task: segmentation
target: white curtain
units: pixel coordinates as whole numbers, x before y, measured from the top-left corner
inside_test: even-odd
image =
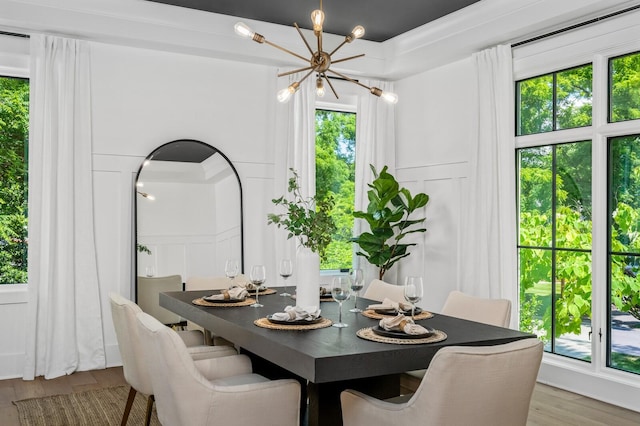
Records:
[[[358,98],[356,129],[356,164],[355,187],[355,210],[367,211],[368,201],[367,193],[369,189],[367,185],[374,179],[369,165],[373,165],[378,172],[386,165],[391,174],[395,174],[395,107],[364,91]],[[356,263],[364,272],[365,285],[378,278],[378,270],[365,259],[360,257],[356,257],[354,252],[354,259]],[[393,83],[381,81],[365,81],[361,82],[370,87],[374,86],[386,91],[393,92]],[[368,225],[364,220],[356,219],[354,225],[354,235],[358,235],[362,232],[368,230]],[[395,267],[384,276],[386,282],[397,283],[394,275]]]
[[[310,197],[315,195],[316,178],[315,173],[315,93],[312,76],[302,82],[298,90],[284,107],[280,109],[280,117],[286,124],[286,131],[284,140],[278,142],[285,145],[277,150],[281,155],[276,156],[275,165],[275,176],[276,196],[289,195],[287,191],[289,179],[292,175],[289,169],[294,169],[299,176],[301,192],[304,197]],[[287,232],[274,226],[277,241],[276,250],[277,259],[287,258],[294,259],[296,252],[296,242],[294,238],[287,240]],[[306,74],[298,73],[289,76],[289,84],[299,80]]]
[[[515,299],[517,285],[515,261],[515,211],[514,108],[514,97],[511,47],[504,44],[475,54],[473,58],[476,75],[477,122],[475,126],[475,139],[472,143],[468,195],[469,204],[463,209],[467,219],[463,221],[461,244],[461,291],[483,297]]]
[[[91,139],[91,125],[90,58],[87,42],[57,37],[36,35],[31,38],[31,48],[29,174],[29,238],[28,261],[29,290],[25,365],[23,378],[29,380],[41,375],[51,379],[77,371],[105,368],[105,359],[101,307],[94,238]]]

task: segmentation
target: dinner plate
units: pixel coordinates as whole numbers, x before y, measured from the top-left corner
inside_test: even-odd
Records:
[[[385,315],[394,315],[394,316],[398,314],[398,311],[394,309],[377,309],[373,311],[378,314]],[[421,313],[422,309],[418,307],[416,307],[414,313],[416,315]],[[404,311],[399,311],[405,315],[411,315],[411,309]]]
[[[243,302],[247,299],[236,299],[232,298],[228,299],[211,299],[207,296],[206,296],[202,298],[204,300],[211,303],[236,303]]]
[[[307,325],[314,324],[318,323],[323,320],[322,316],[317,317],[316,319],[310,320],[292,320],[294,321],[280,320],[274,319],[273,320],[272,315],[267,315],[267,320],[272,323],[276,324],[285,325]]]
[[[431,336],[435,333],[434,329],[428,327],[424,327],[427,329],[427,333],[417,335],[413,335],[407,334],[401,331],[395,331],[386,330],[380,327],[381,326],[377,326],[372,328],[373,332],[381,336],[394,338],[405,339],[417,339],[426,338]]]

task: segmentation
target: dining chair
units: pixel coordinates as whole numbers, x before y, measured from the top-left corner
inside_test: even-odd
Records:
[[[502,327],[509,327],[511,312],[511,302],[506,299],[498,299],[482,298],[469,295],[456,290],[450,292],[441,311],[442,314],[445,315]],[[401,376],[401,387],[404,392],[414,392],[418,386],[424,375],[426,370],[422,369],[407,372]]]
[[[291,379],[269,380],[262,376],[251,373],[251,361],[244,355],[199,361],[207,364],[206,374],[201,373],[204,369],[196,368],[184,345],[175,332],[147,314],[140,312],[137,316],[137,327],[141,336],[141,341],[145,358],[149,360],[152,382],[157,402],[157,412],[160,423],[166,426],[195,425],[212,425],[239,426],[264,424],[283,426],[293,426],[299,423],[301,387],[298,381]]]
[[[121,424],[126,425],[136,393],[139,392],[148,396],[147,405],[146,422],[148,426],[151,416],[151,410],[153,406],[154,394],[148,367],[149,359],[143,355],[135,316],[142,311],[138,305],[116,293],[109,293],[111,312],[122,362],[125,380],[130,385],[130,389]],[[181,339],[191,357],[198,360],[216,357],[223,357],[237,355],[236,351],[232,348],[226,347],[215,347],[203,345],[203,337],[201,332],[193,331],[180,331],[176,334]]]
[[[185,284],[185,290],[189,291],[194,290],[218,290],[227,289],[233,284],[245,283],[249,281],[244,274],[239,274],[232,280],[225,276],[197,276],[189,277]],[[187,321],[187,330],[201,330],[204,334],[205,343],[212,345],[222,345],[233,346],[233,343],[221,337],[214,334],[209,330],[206,330],[199,325],[190,321]]]
[[[391,284],[374,278],[370,283],[362,297],[368,299],[382,302],[386,298],[387,298],[396,302],[404,302],[404,287],[402,286]]]
[[[163,292],[176,291],[183,291],[183,283],[180,275],[169,275],[171,276],[151,277],[137,276],[137,300],[138,304],[143,311],[151,315],[166,325],[186,325],[178,315],[164,308],[159,305],[159,294]]]
[[[543,353],[543,344],[539,339],[529,338],[501,345],[476,347],[466,346],[451,346],[440,349],[434,356],[419,387],[408,401],[400,403],[379,400],[351,389],[341,392],[341,402],[343,426],[405,425],[412,426],[419,424],[445,426],[449,425],[504,426],[526,425],[530,403]]]

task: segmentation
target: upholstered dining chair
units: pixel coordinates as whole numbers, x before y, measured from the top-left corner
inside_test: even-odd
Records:
[[[164,308],[159,305],[159,295],[161,292],[178,291],[183,291],[183,283],[180,275],[169,275],[171,276],[153,277],[149,277],[137,276],[137,300],[138,304],[143,311],[151,315],[166,325],[177,325],[182,323],[182,319],[176,314]]]
[[[448,296],[441,311],[442,314],[459,318],[502,327],[509,327],[511,314],[511,302],[506,299],[493,299],[476,297],[457,291],[452,291]]]
[[[441,311],[443,315],[469,320],[502,327],[509,327],[511,312],[511,302],[506,299],[496,299],[482,298],[468,295],[459,291],[452,291],[449,294]],[[422,369],[407,372],[401,376],[401,386],[403,390],[410,392],[415,391],[424,376],[426,370]]]
[[[298,381],[291,379],[269,380],[259,375],[251,373],[251,363],[245,355],[200,361],[202,363],[207,362],[206,374],[201,373],[204,369],[196,368],[184,345],[175,332],[145,313],[138,313],[137,318],[137,326],[140,333],[145,356],[149,361],[152,382],[157,402],[157,412],[160,423],[166,426],[197,425],[212,425],[239,426],[265,424],[283,426],[293,426],[299,423],[301,387]]]
[[[148,395],[146,419],[146,424],[149,424],[154,398],[150,375],[148,368],[149,361],[143,354],[137,327],[136,315],[142,311],[138,305],[116,293],[109,293],[111,311],[118,344],[123,366],[123,371],[125,379],[130,386],[130,390],[121,425],[126,425],[135,396],[137,392]],[[188,347],[187,351],[193,359],[205,359],[215,357],[223,357],[237,355],[236,351],[229,347],[215,347],[203,345],[204,340],[201,332],[195,331],[181,331],[177,333],[184,345]]]
[[[245,283],[249,281],[243,274],[240,274],[232,280],[225,276],[197,276],[189,277],[185,284],[185,290],[189,291],[194,290],[215,290],[228,289],[233,283]],[[187,321],[187,330],[201,330],[204,334],[205,343],[207,344],[232,346],[233,344],[227,340],[219,336],[213,334],[199,325],[190,321]]]
[[[341,393],[342,416],[344,426],[406,425],[411,426],[419,424],[445,426],[449,425],[508,426],[526,425],[531,398],[543,353],[543,343],[537,339],[530,338],[500,345],[479,347],[451,346],[440,349],[434,356],[419,387],[408,401],[401,403],[379,400],[356,391],[346,390]]]
[[[370,283],[362,297],[368,299],[380,302],[387,298],[396,302],[404,302],[404,286],[391,284],[374,278]]]

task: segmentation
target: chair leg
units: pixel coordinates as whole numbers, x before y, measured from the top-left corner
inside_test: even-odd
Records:
[[[147,402],[147,410],[146,414],[145,425],[148,426],[150,425],[152,410],[154,402],[154,395],[149,395]]]
[[[133,387],[130,387],[130,389],[127,400],[121,423],[121,426],[125,426],[128,420],[129,415],[137,392]]]

